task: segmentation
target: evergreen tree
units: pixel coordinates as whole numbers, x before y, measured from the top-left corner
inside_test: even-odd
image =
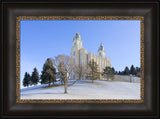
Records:
[[[105,67],[104,72],[103,70],[102,76],[106,77],[108,79],[106,80],[111,79],[113,80],[114,78],[114,72],[112,68],[110,67]]]
[[[39,81],[39,74],[36,68],[36,66],[33,70],[31,77],[31,85],[37,85]]]
[[[47,67],[44,63],[43,68],[41,72],[40,79],[41,79],[40,83],[43,84],[48,84],[48,80],[47,77],[48,79],[46,71],[47,69]]]
[[[129,69],[126,65],[124,72],[124,75],[129,75],[130,73]]]
[[[118,73],[116,70],[115,72],[116,76]]]
[[[121,72],[119,70],[118,75],[121,75]]]
[[[41,73],[42,73],[40,79],[41,77],[41,84],[49,84],[50,87],[51,83],[55,84],[53,83],[56,82],[56,70],[53,66],[53,63],[51,59],[49,58],[48,58],[43,66],[43,69]]]
[[[112,69],[114,73],[115,75],[116,73],[116,72],[113,66]]]
[[[26,87],[27,86],[28,87],[30,83],[30,77],[29,73],[25,72],[25,75],[23,81],[23,86]]]
[[[98,66],[96,62],[95,63],[93,59],[92,61],[88,62],[90,63],[88,64],[91,70],[87,77],[88,78],[92,80],[92,84],[93,82],[93,80],[100,79],[100,72],[98,70]]]
[[[137,73],[140,72],[140,68],[138,67],[136,67],[136,71]]]
[[[137,74],[136,70],[133,64],[132,63],[130,70],[130,74],[135,75]]]
[[[141,72],[139,67],[136,67],[136,75],[140,77],[140,72]]]
[[[124,73],[124,71],[120,71],[119,70],[118,75],[123,75]]]

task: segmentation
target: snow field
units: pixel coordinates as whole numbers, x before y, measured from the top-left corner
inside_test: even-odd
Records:
[[[33,88],[34,87],[29,88],[21,89],[21,94],[20,98],[23,99],[76,99],[74,100],[79,99],[140,99],[140,83],[121,82],[117,81],[109,81],[95,80],[93,84],[92,81],[83,80],[78,82],[72,86],[68,87],[68,94],[64,94],[64,86],[60,86],[51,88],[41,88],[44,86],[40,86]]]

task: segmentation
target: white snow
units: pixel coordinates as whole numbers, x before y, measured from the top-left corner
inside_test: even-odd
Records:
[[[83,80],[78,82],[72,86],[68,87],[68,94],[64,94],[64,86],[60,86],[51,88],[42,88],[47,85],[45,85],[34,87],[29,88],[21,89],[21,99],[140,99],[140,83],[121,82],[117,81],[109,81],[95,80],[93,84],[92,81],[88,80]]]

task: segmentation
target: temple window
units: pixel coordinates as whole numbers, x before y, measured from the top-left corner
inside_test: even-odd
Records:
[[[75,50],[73,53],[73,56],[75,56]]]

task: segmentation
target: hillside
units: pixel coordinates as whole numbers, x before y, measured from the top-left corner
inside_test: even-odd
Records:
[[[43,88],[43,86],[40,86],[36,88],[30,87],[32,88],[21,89],[21,99],[140,99],[140,83],[135,83],[115,81],[109,81],[95,80],[93,84],[91,82],[93,81],[87,80],[83,80],[76,83],[76,84],[68,88],[68,94],[64,94],[64,87],[62,86],[50,88]]]

